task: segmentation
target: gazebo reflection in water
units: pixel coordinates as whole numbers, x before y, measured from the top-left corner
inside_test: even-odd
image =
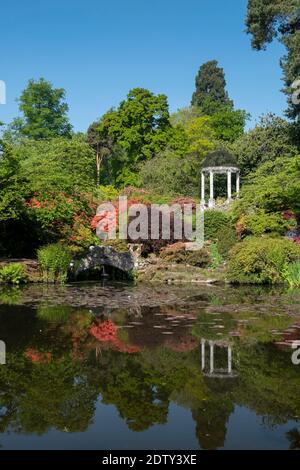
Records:
[[[224,379],[237,377],[237,373],[233,371],[232,362],[232,346],[224,341],[215,341],[203,339],[201,341],[201,367],[203,374],[207,377]],[[215,348],[220,348],[225,352],[227,348],[227,368],[219,368],[215,367]],[[208,368],[206,362],[206,350],[209,349],[208,360]],[[207,343],[208,349],[206,346]]]

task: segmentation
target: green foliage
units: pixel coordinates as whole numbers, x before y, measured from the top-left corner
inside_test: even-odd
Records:
[[[300,259],[286,266],[283,270],[282,275],[284,280],[293,288],[300,287]]]
[[[55,305],[42,304],[38,306],[37,313],[37,317],[40,319],[45,321],[49,323],[53,323],[57,324],[64,323],[68,320],[72,312],[72,307],[65,305],[67,306]]]
[[[81,190],[87,190],[95,185],[95,177],[94,154],[85,139],[82,135],[77,135],[70,139],[58,138],[40,141],[26,140],[16,147],[15,152],[20,163],[20,175],[26,182],[31,192],[57,192],[61,191],[68,194],[75,194]]]
[[[55,89],[51,83],[41,78],[39,81],[29,80],[27,87],[22,93],[19,99],[19,106],[20,110],[23,114],[22,120],[18,119],[13,123],[13,127],[17,128],[18,132],[23,136],[38,140],[64,136],[65,137],[70,137],[72,128],[67,117],[68,105],[64,102],[65,96],[65,89]]]
[[[221,141],[228,142],[233,142],[244,134],[244,130],[246,122],[249,118],[249,114],[245,111],[241,110],[224,109],[217,112],[211,118],[211,126],[215,134],[215,138]]]
[[[5,141],[3,145],[3,155],[0,161],[0,250],[4,255],[21,256],[32,256],[38,246],[62,239],[66,240],[70,237],[76,235],[77,229],[82,232],[85,228],[92,234],[89,229],[90,219],[94,213],[91,202],[93,189],[95,184],[94,159],[93,152],[85,140],[83,136],[77,135],[70,139],[59,138],[37,141],[27,139],[10,147]]]
[[[262,117],[259,123],[252,129],[239,137],[234,143],[230,145],[230,149],[235,155],[243,175],[247,175],[257,169],[263,163],[270,161],[274,161],[280,157],[294,156],[297,150],[293,143],[292,128],[290,122],[271,114]]]
[[[281,64],[284,74],[285,87],[284,91],[288,97],[289,107],[287,113],[289,117],[296,118],[300,112],[300,105],[292,103],[291,95],[293,91],[291,86],[296,79],[299,78],[299,59],[300,39],[299,22],[300,24],[299,0],[274,0],[270,1],[262,0],[248,0],[248,9],[246,21],[247,32],[252,35],[252,44],[253,48],[260,50],[265,48],[267,44],[272,42],[274,38],[279,38],[279,41],[284,45],[287,50],[287,54],[281,60]]]
[[[222,257],[226,259],[228,256],[229,252],[234,245],[236,244],[237,240],[236,232],[235,231],[233,227],[229,226],[223,226],[217,233],[217,237],[216,235],[217,241],[217,247],[218,251]]]
[[[246,215],[244,219],[245,227],[245,234],[250,235],[259,236],[268,233],[276,233],[281,235],[285,234],[289,227],[289,222],[283,219],[282,213],[266,213],[263,209],[258,209],[255,213]]]
[[[0,269],[0,283],[12,284],[16,285],[27,282],[27,276],[23,265],[19,263],[11,263],[1,268]]]
[[[246,239],[242,242],[237,244],[230,252],[230,260],[228,272],[228,278],[231,282],[236,283],[274,284],[283,282],[283,272],[287,264],[295,261],[300,258],[300,247],[287,239],[279,238],[253,238]]]
[[[261,165],[255,172],[251,174],[242,188],[240,199],[235,202],[232,211],[233,218],[236,220],[242,215],[252,214],[258,211],[258,209],[262,209],[267,213],[277,213],[286,210],[292,210],[298,219],[300,218],[300,156],[298,155],[292,158],[278,158],[274,161],[268,161]]]
[[[196,89],[192,97],[191,105],[200,107],[205,113],[209,115],[213,114],[221,107],[227,106],[228,108],[232,108],[233,104],[228,95],[226,88],[226,83],[224,71],[221,67],[218,67],[218,63],[215,59],[202,64],[196,77]]]
[[[184,159],[179,157],[171,151],[167,151],[144,163],[140,169],[140,177],[142,186],[158,194],[173,195],[179,194],[193,196],[197,196],[199,189],[199,162],[197,157],[193,155],[188,156]]]
[[[0,291],[0,301],[2,304],[9,305],[20,305],[22,296],[21,294],[22,290],[20,288],[18,284],[16,285],[9,285],[1,286]]]
[[[94,195],[97,200],[102,201],[113,201],[119,198],[120,191],[113,186],[111,185],[104,186],[100,185],[94,191]]]
[[[209,249],[211,257],[212,262],[211,263],[211,267],[214,269],[218,268],[222,263],[223,261],[223,259],[220,253],[219,252],[217,243],[212,243],[209,247]]]
[[[204,236],[205,240],[218,240],[218,234],[220,231],[222,229],[230,226],[230,220],[229,216],[225,213],[220,211],[214,210],[207,210],[204,214]]]
[[[67,274],[71,260],[71,255],[69,249],[61,244],[57,243],[58,244],[53,244],[43,247],[38,250],[38,258],[39,264],[41,269],[44,282],[65,282],[67,279]]]
[[[202,268],[208,267],[210,265],[212,258],[211,254],[212,255],[211,251],[210,251],[205,248],[203,248],[199,250],[195,250],[187,251],[186,254],[186,263],[192,266],[194,266]]]
[[[103,153],[105,149],[109,149],[110,158],[106,159],[106,162],[102,169],[104,180],[109,178],[111,183],[116,183],[120,186],[127,185],[136,185],[136,179],[134,182],[134,175],[136,172],[136,165],[140,162],[151,158],[157,153],[166,147],[170,130],[169,113],[167,99],[165,95],[155,95],[149,91],[141,88],[136,88],[129,91],[126,100],[122,101],[117,109],[108,111],[100,120],[97,130],[99,134],[97,139],[91,135],[94,146],[98,142],[98,151]]]
[[[19,167],[19,162],[10,145],[0,140],[0,218],[0,226],[1,228],[1,222],[11,219],[15,219],[19,217],[22,212],[22,208],[24,189],[21,185],[20,179],[18,175]],[[1,232],[2,234],[4,230],[0,228]]]

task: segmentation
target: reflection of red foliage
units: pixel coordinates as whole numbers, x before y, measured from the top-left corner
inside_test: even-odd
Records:
[[[24,354],[26,358],[30,360],[35,363],[45,363],[50,362],[52,358],[52,354],[49,352],[40,352],[36,350],[30,348],[26,350]]]
[[[107,320],[94,325],[91,327],[90,332],[94,337],[100,341],[115,341],[117,338],[117,328],[111,320]]]
[[[108,345],[112,346],[121,352],[134,353],[139,351],[139,348],[136,346],[131,346],[124,343],[118,338],[118,327],[110,320],[105,321],[99,321],[98,324],[94,324],[90,329],[90,333],[99,341]]]
[[[175,339],[168,339],[165,343],[165,345],[169,348],[174,351],[181,352],[188,352],[193,350],[199,347],[199,342],[196,338],[190,337],[188,337],[179,342]]]

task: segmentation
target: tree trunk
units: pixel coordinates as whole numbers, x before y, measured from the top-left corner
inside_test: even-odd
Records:
[[[102,159],[99,152],[97,150],[96,157],[96,185],[99,186],[100,186],[100,171]]]

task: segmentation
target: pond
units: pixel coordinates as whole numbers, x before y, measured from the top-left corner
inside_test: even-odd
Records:
[[[266,449],[300,449],[300,355],[292,346],[300,337],[300,291],[284,291],[252,287],[240,288],[225,286],[166,286],[86,283],[61,286],[32,285],[21,289],[0,289],[0,339],[6,345],[6,363],[0,366],[0,449]]]

